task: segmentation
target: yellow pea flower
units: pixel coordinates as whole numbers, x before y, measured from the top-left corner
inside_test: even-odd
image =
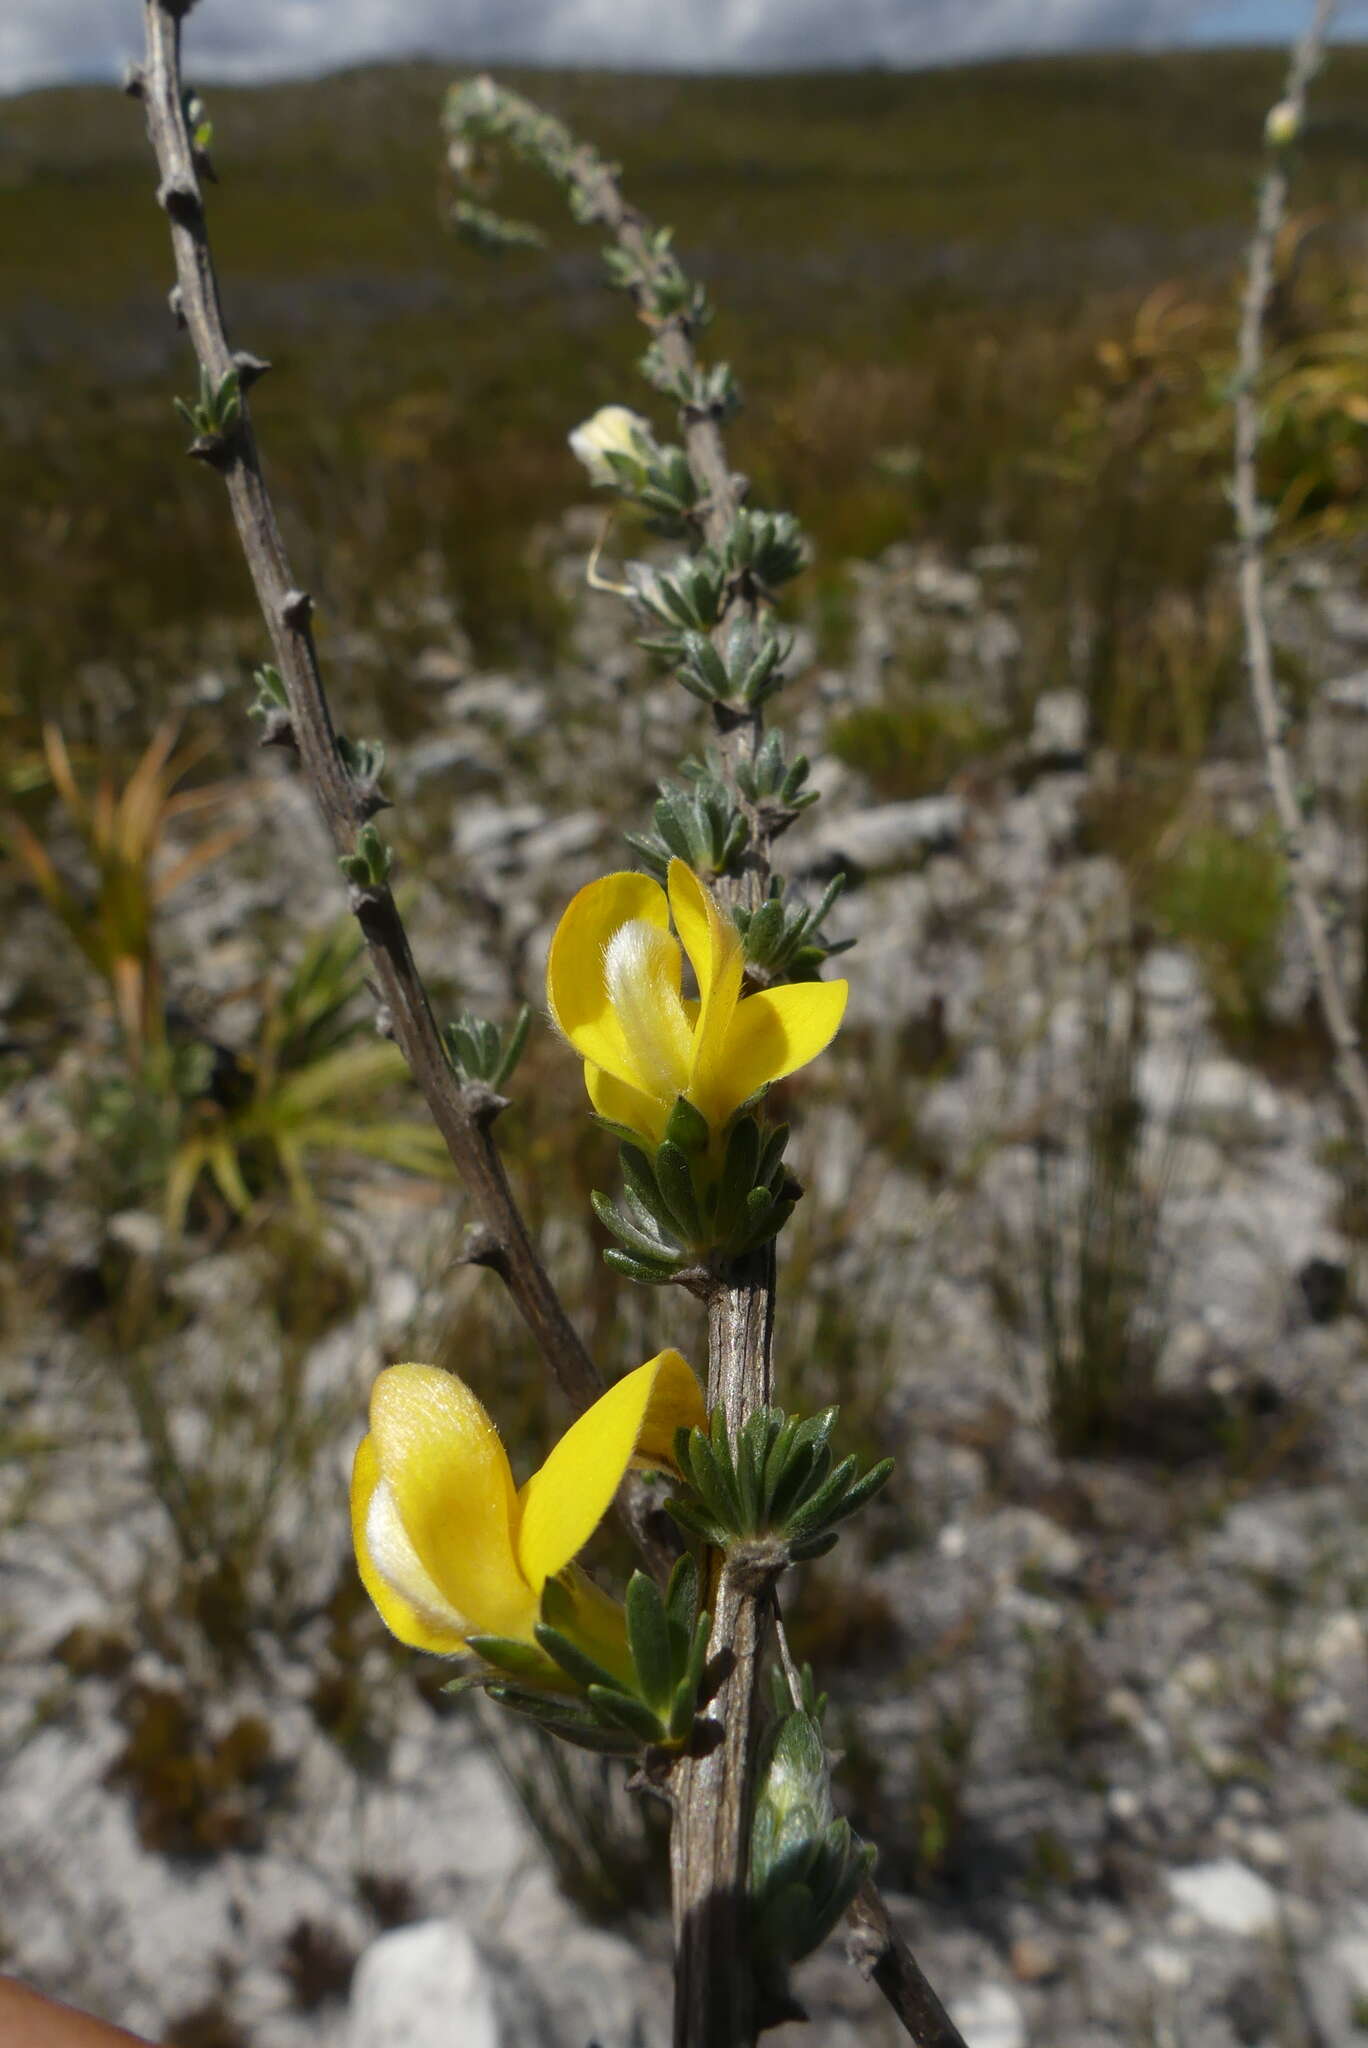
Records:
[[[691,1368],[675,1350],[666,1350],[615,1384],[573,1423],[536,1474],[516,1490],[502,1441],[482,1404],[458,1377],[433,1366],[405,1362],[380,1372],[370,1398],[370,1431],[356,1451],[351,1490],[352,1534],[361,1579],[387,1626],[403,1643],[440,1654],[461,1652],[470,1636],[497,1636],[531,1643],[546,1580],[566,1572],[601,1520],[631,1463],[674,1467],[673,1438],[679,1426],[707,1426],[703,1395]],[[600,1638],[605,1655],[623,1638],[619,1611],[579,1573],[571,1584],[587,1635]]]
[[[717,1132],[755,1092],[808,1063],[827,1046],[840,1024],[848,993],[845,980],[793,984],[742,996],[743,952],[740,935],[686,863],[674,858],[668,870],[668,892],[649,876],[632,872],[613,873],[580,889],[567,908],[552,939],[547,972],[548,1005],[555,1023],[584,1061],[587,1090],[597,1113],[658,1145],[678,1097],[683,1094]],[[682,995],[684,954],[698,983],[696,1000]]]

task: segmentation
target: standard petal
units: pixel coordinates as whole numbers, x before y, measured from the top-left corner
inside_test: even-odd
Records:
[[[506,1455],[492,1421],[471,1391],[455,1375],[422,1364],[400,1364],[386,1369],[377,1377],[371,1398],[371,1427],[379,1473],[414,1555],[443,1600],[466,1621],[470,1631],[528,1639],[536,1613],[537,1598],[519,1570],[514,1549],[516,1497]]]
[[[833,1039],[845,1009],[849,984],[839,980],[788,985],[747,996],[737,1006],[715,1073],[712,1091],[707,1100],[696,1098],[698,1107],[714,1124],[723,1122],[751,1095],[764,1086],[791,1073],[817,1056]]]
[[[377,1493],[382,1483],[378,1458],[371,1436],[363,1438],[354,1461],[351,1488],[351,1517],[353,1541],[359,1573],[368,1594],[391,1632],[409,1646],[439,1654],[451,1655],[466,1647],[454,1614],[443,1617],[426,1599],[422,1609],[398,1592],[378,1568],[371,1552],[369,1526]]]
[[[602,1118],[637,1132],[651,1145],[657,1145],[663,1137],[670,1108],[661,1101],[622,1081],[586,1060],[584,1070],[586,1085],[593,1108]]]
[[[617,872],[584,886],[571,900],[552,939],[547,965],[547,1000],[553,1020],[580,1055],[635,1086],[641,1079],[609,1000],[605,971],[606,950],[613,936],[624,924],[637,919],[668,932],[669,912],[665,891],[651,877],[631,872]]]
[[[539,1592],[546,1579],[564,1570],[591,1536],[608,1507],[636,1452],[648,1419],[657,1383],[665,1373],[668,1393],[661,1397],[673,1406],[680,1400],[674,1363],[683,1364],[676,1353],[666,1351],[613,1385],[567,1431],[539,1471],[528,1480],[520,1493],[519,1561],[526,1580]]]

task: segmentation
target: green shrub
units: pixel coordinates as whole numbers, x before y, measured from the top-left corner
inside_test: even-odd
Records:
[[[1200,956],[1219,1021],[1235,1033],[1247,1032],[1263,1020],[1267,995],[1277,969],[1286,887],[1286,862],[1270,831],[1242,837],[1214,825],[1192,831],[1156,870],[1151,891],[1151,910],[1169,937],[1191,947]]]
[[[971,706],[943,698],[925,698],[905,706],[884,705],[861,708],[836,721],[827,735],[830,753],[868,777],[877,795],[889,801],[938,791],[966,763],[990,750],[998,731]]]

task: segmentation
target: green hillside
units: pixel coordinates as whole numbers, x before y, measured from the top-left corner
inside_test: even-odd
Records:
[[[636,202],[676,227],[685,261],[711,285],[720,313],[711,349],[735,360],[751,398],[735,448],[762,492],[798,506],[827,566],[908,533],[938,533],[952,549],[999,537],[1063,548],[1038,466],[1106,334],[1124,333],[1143,294],[1170,277],[1207,292],[1222,315],[1246,222],[1261,119],[1280,75],[1274,52],[1020,61],[931,73],[711,79],[549,74],[516,79],[621,161]],[[220,183],[211,218],[234,336],[277,365],[257,404],[268,458],[334,622],[360,623],[424,548],[441,550],[477,642],[508,653],[554,636],[556,618],[525,559],[535,525],[584,492],[563,442],[567,428],[606,398],[641,396],[629,373],[641,339],[602,282],[592,240],[557,218],[555,195],[514,177],[499,200],[551,230],[552,252],[486,259],[456,243],[442,226],[437,112],[448,69],[414,65],[210,96]],[[8,314],[0,350],[0,489],[18,516],[18,570],[3,600],[9,696],[26,704],[81,661],[148,651],[147,634],[243,613],[243,588],[215,492],[179,457],[170,397],[191,378],[163,305],[169,258],[137,106],[113,90],[39,92],[7,103],[0,132],[0,271]],[[1368,49],[1340,49],[1326,74],[1297,196],[1352,223],[1368,192]],[[1166,547],[1201,552],[1211,532],[1182,521]]]

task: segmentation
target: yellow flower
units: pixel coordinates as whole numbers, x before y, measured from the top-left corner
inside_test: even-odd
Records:
[[[683,860],[670,861],[667,892],[650,877],[629,871],[612,874],[581,888],[564,913],[551,944],[547,977],[548,1006],[557,1025],[584,1061],[586,1086],[597,1113],[658,1145],[678,1097],[683,1094],[717,1132],[752,1094],[809,1062],[831,1042],[844,1012],[848,988],[844,980],[795,984],[742,996],[743,952],[738,931]],[[698,987],[696,1001],[682,994],[683,954],[687,955]]]
[[[370,1405],[370,1431],[357,1450],[351,1488],[352,1533],[361,1579],[389,1629],[410,1646],[443,1654],[460,1652],[469,1636],[492,1635],[531,1643],[546,1580],[565,1573],[596,1528],[632,1462],[673,1467],[673,1439],[678,1426],[707,1426],[702,1392],[688,1364],[668,1349],[618,1382],[575,1421],[536,1473],[516,1491],[504,1447],[484,1407],[458,1377],[433,1366],[409,1363],[390,1366],[376,1378]],[[579,1573],[570,1583],[588,1635],[602,1636],[606,1653],[622,1632],[613,1605]]]

